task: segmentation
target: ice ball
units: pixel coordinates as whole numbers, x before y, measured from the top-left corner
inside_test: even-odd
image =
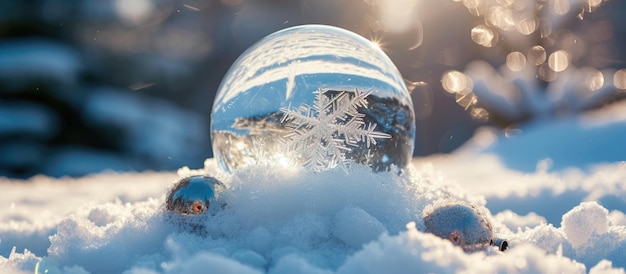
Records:
[[[425,209],[423,218],[426,231],[442,238],[450,240],[454,244],[461,247],[466,251],[471,251],[483,249],[495,244],[503,251],[509,246],[503,239],[498,239],[498,243],[494,243],[493,230],[492,225],[485,215],[476,205],[463,203],[442,202],[431,206]]]
[[[166,199],[166,209],[175,212],[185,215],[194,214],[201,214],[207,211],[212,201],[217,200],[217,193],[223,186],[221,182],[212,177],[204,175],[195,175],[182,178],[176,181],[168,193]]]
[[[214,155],[223,170],[229,172],[248,165],[293,166],[318,171],[352,163],[366,164],[376,171],[388,170],[392,165],[405,168],[412,156],[415,134],[413,103],[402,77],[392,62],[376,44],[354,33],[337,27],[318,25],[303,25],[282,30],[265,37],[242,54],[234,63],[222,81],[213,104],[211,123],[211,133]]]

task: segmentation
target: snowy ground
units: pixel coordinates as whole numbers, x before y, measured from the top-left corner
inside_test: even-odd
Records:
[[[618,106],[600,113],[543,124],[528,125],[518,135],[508,138],[483,129],[464,149],[450,155],[414,159],[412,167],[400,176],[395,173],[371,173],[365,167],[353,166],[347,173],[341,169],[312,174],[262,168],[241,169],[231,177],[217,172],[215,160],[208,159],[203,170],[180,169],[179,173],[99,174],[78,179],[35,177],[25,181],[0,179],[0,272],[79,273],[423,273],[431,272],[490,273],[624,273],[626,261],[626,163],[619,161],[626,122]],[[509,239],[511,248],[503,253],[493,249],[468,253],[444,240],[423,232],[422,211],[440,200],[469,202],[486,207],[496,235]],[[192,173],[206,173],[219,177],[227,187],[207,214],[200,216],[181,216],[164,211],[165,193],[177,177]]]

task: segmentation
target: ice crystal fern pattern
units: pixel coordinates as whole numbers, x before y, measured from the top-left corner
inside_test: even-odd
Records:
[[[392,138],[388,133],[376,131],[376,123],[367,123],[363,120],[364,114],[359,112],[358,108],[367,108],[368,104],[367,98],[372,92],[363,93],[357,89],[353,92],[349,91],[334,91],[326,89],[319,89],[314,92],[315,100],[312,106],[303,103],[296,109],[281,108],[281,112],[284,114],[281,121],[289,131],[282,137],[288,151],[299,154],[304,167],[309,170],[319,171],[341,165],[347,164],[350,160],[347,155],[354,149],[365,146],[368,150],[372,146],[377,144],[377,139],[383,139]]]

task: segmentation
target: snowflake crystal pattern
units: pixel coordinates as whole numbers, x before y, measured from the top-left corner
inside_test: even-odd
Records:
[[[347,91],[333,91],[326,89],[319,89],[314,92],[315,100],[312,107],[306,104],[300,105],[297,109],[281,108],[281,112],[284,114],[281,121],[290,131],[283,137],[283,141],[288,151],[300,153],[304,167],[310,170],[319,171],[332,168],[338,165],[346,165],[350,160],[349,152],[355,147],[365,146],[369,151],[370,145],[377,145],[377,139],[386,139],[391,138],[389,134],[375,130],[377,124],[364,122],[365,114],[359,112],[358,108],[367,108],[368,104],[367,98],[372,92],[363,93],[357,89],[353,92]]]

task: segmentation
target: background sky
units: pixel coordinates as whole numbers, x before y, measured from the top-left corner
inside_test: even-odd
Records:
[[[412,92],[417,121],[415,156],[450,152],[464,143],[479,126],[488,125],[513,132],[517,125],[531,121],[539,115],[518,99],[503,108],[520,110],[514,115],[474,96],[470,86],[461,86],[457,72],[473,75],[467,64],[481,59],[497,69],[503,66],[516,73],[520,58],[530,66],[533,47],[539,45],[544,49],[547,59],[533,67],[539,88],[547,87],[561,71],[551,65],[564,63],[558,57],[567,56],[565,68],[593,68],[619,80],[615,71],[626,67],[623,46],[626,42],[625,2],[592,0],[576,5],[577,1],[553,0],[466,1],[398,0],[247,1],[243,0],[121,0],[103,1],[7,0],[0,3],[0,176],[24,178],[42,173],[52,176],[78,176],[107,169],[122,170],[172,170],[185,165],[195,168],[201,167],[204,159],[212,157],[209,127],[211,108],[219,83],[234,60],[248,47],[270,33],[291,26],[314,23],[342,27],[377,42],[396,64]],[[594,104],[550,112],[553,117],[603,106],[624,96],[618,90]],[[594,77],[584,83],[593,83]],[[553,54],[562,51],[565,55]]]

